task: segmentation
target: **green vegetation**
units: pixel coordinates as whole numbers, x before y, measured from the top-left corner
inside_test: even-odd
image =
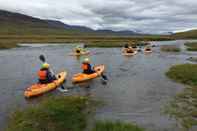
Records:
[[[186,47],[187,45],[187,50],[190,51],[197,51],[197,42],[188,42],[190,43],[185,43]]]
[[[99,121],[95,123],[97,124],[96,125],[95,128],[91,131],[143,131],[145,130],[133,124],[118,122],[113,122],[107,121],[103,122]]]
[[[89,129],[89,122],[94,112],[99,105],[102,105],[102,103],[95,100],[90,99],[89,97],[73,96],[61,96],[57,97],[50,97],[43,101],[37,105],[33,105],[22,110],[18,110],[11,114],[9,121],[8,126],[5,131],[61,131],[84,131],[88,130],[99,131],[143,131],[143,130],[135,125],[118,122],[117,123],[105,122],[96,122],[96,125],[90,126],[91,128]]]
[[[175,45],[162,45],[160,49],[161,51],[168,52],[180,52],[181,51],[180,47],[179,47]]]
[[[15,43],[11,42],[0,42],[0,49],[8,49],[17,47],[19,46]]]
[[[12,114],[7,130],[8,131],[15,131],[13,130],[22,131],[39,131],[43,130],[48,131],[81,131],[85,129],[86,127],[86,123],[88,114],[88,110],[86,110],[90,107],[91,103],[89,99],[85,97],[57,97],[55,98],[51,98],[39,104],[40,105],[30,107],[24,110],[18,111]]]
[[[74,36],[55,35],[0,35],[0,43],[15,43],[15,45],[19,43],[63,43],[61,44],[70,43],[86,43],[88,47],[122,47],[123,44],[132,41],[139,43],[140,45],[144,45],[143,43],[141,44],[137,41],[157,40],[169,40],[169,38],[167,37],[159,37],[161,38],[155,37],[132,37],[114,36],[80,36],[82,35]]]
[[[103,48],[101,47],[105,48],[118,47],[123,47],[124,45],[124,44],[132,42],[128,40],[116,41],[110,40],[112,41],[94,41],[90,43],[86,43],[86,45],[85,43],[86,47],[98,47]],[[145,46],[148,44],[146,43],[136,41],[133,41],[132,44],[132,46]]]
[[[175,98],[165,107],[165,113],[169,115],[171,117],[175,118],[180,125],[186,130],[188,130],[193,127],[191,126],[196,126],[197,124],[197,118],[196,120],[197,114],[197,104],[196,106],[197,100],[197,88],[195,87],[188,87],[181,93],[177,94]]]
[[[166,74],[168,77],[178,82],[189,85],[193,86],[197,86],[197,64],[183,64],[181,65],[176,65],[170,68],[170,69]]]
[[[196,39],[197,37],[197,30],[189,30],[191,31],[182,32],[174,34],[171,36],[175,39]]]
[[[197,114],[197,71],[197,64],[184,64],[180,65],[176,65],[170,68],[170,70],[166,73],[168,77],[178,82],[189,85],[192,87],[188,87],[181,93],[177,94],[175,98],[167,105],[165,109],[165,113],[169,115],[171,117],[175,118],[179,124],[183,127],[184,130],[188,130],[192,127],[197,125],[197,118],[196,120]]]

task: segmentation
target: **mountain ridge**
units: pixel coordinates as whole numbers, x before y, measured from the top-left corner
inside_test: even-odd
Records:
[[[124,36],[137,35],[141,35],[133,31],[122,31],[102,30],[95,30],[88,27],[82,26],[69,25],[62,22],[61,21],[44,19],[37,18],[30,16],[24,14],[18,13],[2,10],[0,10],[0,25],[1,31],[0,29],[0,34],[41,34],[39,35],[44,34],[44,35],[51,34],[59,34],[72,35],[76,34],[87,35],[119,35]]]

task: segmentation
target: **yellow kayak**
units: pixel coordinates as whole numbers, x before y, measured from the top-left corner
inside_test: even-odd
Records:
[[[72,53],[69,55],[74,56],[78,56],[91,54],[90,53],[89,51],[85,51],[85,52],[76,53]]]
[[[29,98],[31,97],[40,95],[55,89],[62,84],[63,84],[67,76],[67,72],[62,72],[58,74],[55,76],[59,79],[53,81],[52,83],[44,84],[38,84],[40,83],[34,84],[25,90],[24,95],[25,97]]]
[[[101,75],[104,71],[105,70],[105,66],[103,65],[96,65],[98,66],[94,66],[95,73],[89,74],[80,73],[73,76],[72,81],[74,83],[78,83],[90,80],[98,77],[101,76]]]

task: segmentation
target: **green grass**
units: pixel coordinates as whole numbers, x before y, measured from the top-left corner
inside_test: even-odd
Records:
[[[166,74],[168,77],[178,82],[189,85],[193,86],[197,86],[197,64],[181,64],[183,65],[178,65],[172,66]]]
[[[181,51],[180,47],[173,45],[164,45],[160,47],[160,50],[164,52],[180,52]]]
[[[16,43],[12,42],[11,42],[4,41],[0,42],[0,49],[8,49],[12,48],[19,47]]]
[[[97,122],[91,126],[92,128],[88,128],[91,123],[89,123],[91,119],[94,114],[94,112],[98,106],[103,105],[103,103],[95,100],[90,99],[89,97],[73,96],[60,96],[56,97],[50,97],[44,100],[38,104],[37,105],[33,105],[22,110],[18,110],[11,114],[8,123],[8,127],[7,125],[6,131],[86,131],[87,129],[91,131],[142,131],[144,130],[135,125],[119,122],[114,123],[107,121],[109,122],[100,122],[102,121]]]
[[[197,42],[188,42],[190,43],[185,43],[186,47],[187,45],[187,50],[190,51],[197,51]]]
[[[93,42],[84,44],[87,46],[85,47],[91,47],[89,48],[94,47],[106,48],[117,47],[123,47],[125,44],[131,42],[129,41],[97,41]],[[136,41],[134,42],[133,42],[132,46],[146,46],[147,44],[148,43],[144,43]]]
[[[194,126],[196,126],[197,124],[197,118],[196,120],[197,114],[197,104],[196,106],[197,98],[197,87],[187,87],[184,91],[176,95],[176,97],[167,105],[166,106],[164,112],[166,114],[173,118],[175,118],[180,125],[182,125],[183,129],[188,130]]]
[[[24,110],[20,110],[13,113],[10,118],[8,127],[6,131],[56,131],[82,131],[86,128],[88,112],[87,110],[91,103],[89,99],[85,97],[53,97],[40,103],[39,105],[30,107]]]
[[[171,36],[175,39],[197,39],[197,30],[189,30],[191,31],[182,32],[174,34]]]
[[[191,87],[188,87],[182,92],[176,95],[176,96],[170,103],[166,105],[164,112],[165,113],[169,115],[171,117],[176,119],[179,124],[184,128],[182,129],[187,131],[192,127],[197,125],[197,101],[197,64],[181,64],[183,65],[178,65],[172,66],[166,74],[168,77],[178,82],[189,85]]]
[[[145,130],[141,128],[136,125],[128,123],[117,122],[103,121],[105,122],[99,121],[97,121],[96,124],[95,128],[91,131],[143,131]]]
[[[72,35],[74,36],[66,35],[0,35],[0,43],[15,43],[15,45],[19,43],[60,43],[64,44],[67,43],[87,43],[85,44],[89,47],[122,47],[125,43],[129,43],[130,41],[134,41],[138,45],[142,46],[146,45],[145,43],[141,43],[140,41],[144,41],[151,40],[151,41],[158,40],[169,40],[169,38],[167,37],[160,37],[162,38],[152,36],[152,37],[143,36],[139,37],[132,37],[114,36],[90,36]]]

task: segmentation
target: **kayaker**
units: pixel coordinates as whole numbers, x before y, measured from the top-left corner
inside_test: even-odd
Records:
[[[145,49],[145,51],[151,51],[152,50],[150,46],[146,46]]]
[[[83,61],[82,66],[83,73],[87,74],[91,74],[96,72],[93,70],[91,65],[90,62],[89,58],[85,58]]]
[[[45,64],[42,64],[41,68],[38,72],[39,83],[44,84],[50,83],[54,81],[56,78],[55,77],[51,72],[49,68],[50,68],[50,65],[47,63],[43,63]]]

